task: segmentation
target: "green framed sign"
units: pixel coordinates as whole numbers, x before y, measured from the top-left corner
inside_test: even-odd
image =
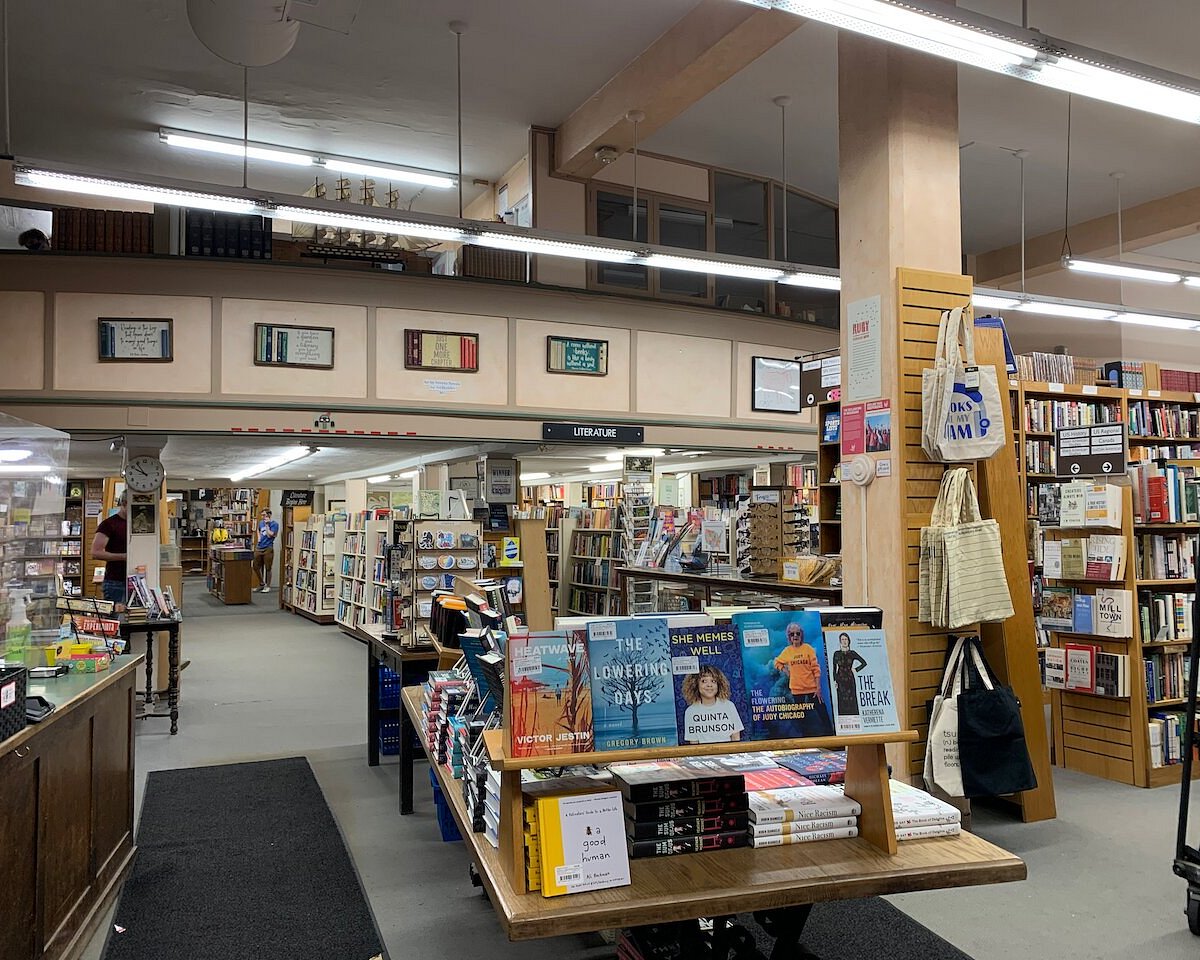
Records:
[[[565,374],[604,376],[608,374],[608,356],[609,344],[607,340],[582,339],[554,336],[547,336],[547,372]]]

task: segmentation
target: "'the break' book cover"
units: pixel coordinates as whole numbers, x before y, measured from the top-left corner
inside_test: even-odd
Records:
[[[624,620],[591,622],[587,626],[588,652],[591,668],[591,684],[596,751],[672,746],[678,745],[671,668],[668,619],[655,617],[638,617]]]
[[[508,640],[509,670],[510,753],[513,757],[554,756],[593,751],[592,706],[586,637],[582,630],[515,633]]]
[[[732,624],[670,628],[670,652],[679,740],[680,744],[729,742],[748,739],[749,710],[740,651]]]
[[[820,616],[816,610],[756,611],[735,614],[731,619],[740,645],[750,710],[751,726],[755,739],[779,739],[829,736],[834,733],[831,718],[830,690]]]
[[[833,695],[833,709],[836,734],[891,732],[899,730],[885,635],[882,630],[829,629],[824,633]]]

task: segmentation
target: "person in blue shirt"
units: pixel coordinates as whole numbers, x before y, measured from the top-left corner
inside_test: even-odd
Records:
[[[270,583],[274,558],[274,543],[279,531],[279,524],[272,519],[272,511],[264,508],[261,512],[257,528],[257,534],[254,551],[253,568],[258,575],[262,585],[261,592],[266,593],[271,591]]]

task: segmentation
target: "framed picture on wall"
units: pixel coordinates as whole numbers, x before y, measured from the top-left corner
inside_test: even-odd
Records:
[[[604,340],[572,338],[549,335],[547,339],[547,372],[565,374],[600,376],[606,376],[608,372],[608,360],[609,342]]]
[[[752,360],[752,410],[761,412],[800,413],[800,383],[801,365],[798,361],[754,356]]]
[[[98,318],[98,360],[105,362],[169,362],[173,360],[173,318]]]
[[[334,328],[254,323],[254,364],[262,366],[291,367],[329,369],[334,368]]]
[[[479,334],[405,329],[404,334],[404,360],[406,369],[416,369],[461,372],[479,372]]]

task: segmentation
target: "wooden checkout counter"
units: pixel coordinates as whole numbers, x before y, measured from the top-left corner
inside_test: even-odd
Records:
[[[107,671],[30,682],[27,693],[44,695],[57,708],[39,724],[32,724],[0,744],[0,873],[3,905],[0,909],[0,958],[8,960],[73,960],[87,945],[125,877],[134,857],[134,739],[135,687],[142,655],[118,657]]]

